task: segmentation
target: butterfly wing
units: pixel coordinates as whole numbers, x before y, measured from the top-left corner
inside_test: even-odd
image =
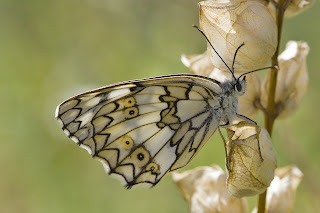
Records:
[[[168,172],[185,166],[196,154],[215,131],[219,124],[219,116],[215,113],[220,106],[216,96],[222,90],[218,83],[211,81],[204,77],[192,75],[179,75],[175,76],[168,76],[125,82],[90,91],[71,98],[58,105],[56,112],[56,117],[65,133],[69,137],[93,156],[101,161],[108,173],[120,176],[127,187],[142,183],[154,185]]]

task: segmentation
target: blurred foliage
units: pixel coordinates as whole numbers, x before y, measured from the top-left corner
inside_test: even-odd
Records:
[[[2,140],[0,154],[0,212],[124,212],[188,212],[188,207],[168,174],[153,190],[145,189],[125,190],[119,182],[109,177],[98,162],[91,159],[85,150],[79,148],[64,135],[54,117],[55,107],[66,98],[86,90],[125,80],[168,74],[188,72],[179,60],[182,53],[193,54],[203,52],[206,46],[205,39],[190,25],[198,23],[198,8],[195,1],[106,0],[48,0],[44,1],[36,0],[23,1],[15,0],[1,0],[0,5],[0,75],[1,112],[0,133]],[[319,209],[320,187],[318,180],[320,176],[319,155],[320,146],[316,138],[319,116],[316,110],[320,104],[319,96],[320,76],[317,70],[320,66],[320,44],[319,40],[320,28],[311,24],[320,17],[318,4],[298,16],[285,21],[282,47],[288,39],[308,41],[311,49],[308,61],[310,77],[309,90],[301,107],[295,115],[289,119],[277,122],[273,141],[278,152],[279,166],[295,164],[304,172],[305,177],[297,192],[295,212],[314,212]],[[220,137],[214,136],[200,153],[185,169],[213,163],[224,164],[224,152]],[[255,204],[255,198],[250,198],[252,208]],[[261,124],[262,118],[256,118]]]

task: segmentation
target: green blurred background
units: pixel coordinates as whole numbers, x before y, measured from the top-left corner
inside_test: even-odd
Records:
[[[169,74],[189,72],[180,61],[180,55],[202,53],[206,47],[205,39],[190,25],[198,23],[198,7],[195,0],[163,0],[159,1],[145,0],[33,0],[26,1],[13,0],[0,0],[0,90],[1,98],[0,111],[1,115],[0,128],[1,143],[0,154],[0,212],[30,212],[34,213],[55,212],[188,212],[188,207],[171,179],[171,175],[167,175],[154,189],[125,190],[118,181],[109,177],[99,162],[92,160],[85,150],[81,149],[64,135],[54,117],[55,107],[65,99],[80,92],[121,81]],[[305,175],[296,195],[295,212],[319,212],[320,190],[320,167],[319,118],[320,60],[320,29],[317,23],[320,17],[319,4],[314,6],[298,16],[285,20],[283,35],[282,46],[289,40],[303,40],[308,42],[311,48],[308,60],[310,82],[307,95],[297,113],[289,119],[278,121],[275,127],[274,142],[278,155],[278,163],[280,167],[293,164],[297,165]],[[185,169],[216,163],[224,168],[224,150],[220,137],[214,136],[205,147]],[[256,198],[250,198],[250,209],[255,206]],[[255,119],[262,124],[262,115]]]

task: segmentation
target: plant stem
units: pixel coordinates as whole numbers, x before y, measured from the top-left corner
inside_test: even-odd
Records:
[[[258,211],[256,212],[260,213],[264,213],[265,211],[266,201],[266,197],[267,189],[265,192],[259,195],[258,202]]]
[[[275,118],[276,118],[275,113],[276,103],[275,105],[276,86],[277,82],[278,70],[272,69],[270,69],[268,73],[270,82],[269,87],[268,100],[265,115],[264,117],[265,121],[265,127],[271,137]],[[272,66],[278,66],[278,60],[277,60],[279,53],[279,49],[280,45],[282,28],[284,15],[285,10],[290,1],[291,0],[279,0],[278,3],[274,2],[275,5],[277,10],[276,11],[277,16],[276,17],[276,21],[278,29],[277,40],[278,40],[276,50],[271,60],[272,60]],[[265,192],[259,195],[258,204],[258,213],[265,213],[266,201],[267,189]]]
[[[272,69],[270,69],[268,73],[270,82],[269,87],[268,99],[267,106],[266,111],[267,109],[267,115],[265,115],[265,127],[271,136],[275,119],[275,102],[276,86],[277,82],[278,70]],[[278,61],[277,59],[279,54],[279,50],[281,37],[282,28],[284,11],[281,9],[283,5],[279,5],[280,8],[277,11],[277,16],[278,36],[278,44],[275,52],[271,59],[272,61],[272,66],[278,66]]]

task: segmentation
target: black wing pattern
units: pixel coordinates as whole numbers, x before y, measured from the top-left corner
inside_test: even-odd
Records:
[[[219,84],[203,77],[192,75],[177,75],[175,76],[166,76],[125,82],[90,91],[73,97],[65,101],[58,106],[56,112],[56,117],[66,135],[91,154],[95,158],[101,161],[109,174],[120,176],[124,184],[129,188],[137,184],[143,183],[153,186],[168,172],[185,166],[197,153],[219,126],[219,118],[216,112],[220,107],[220,103],[215,97],[221,90]]]

